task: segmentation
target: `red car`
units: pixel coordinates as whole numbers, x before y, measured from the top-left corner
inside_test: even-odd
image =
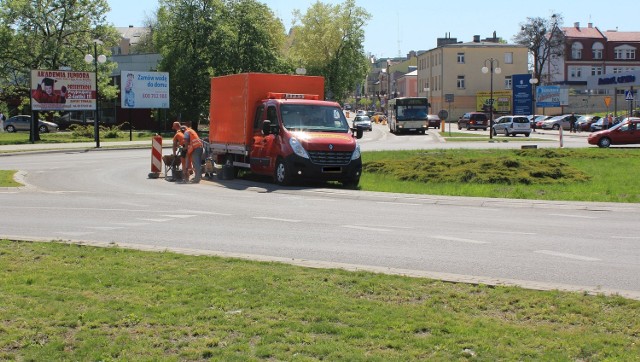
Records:
[[[623,121],[608,129],[603,130],[590,134],[588,138],[588,143],[592,145],[597,145],[602,148],[607,147],[611,145],[640,144],[640,118],[636,117],[630,117],[623,120]]]

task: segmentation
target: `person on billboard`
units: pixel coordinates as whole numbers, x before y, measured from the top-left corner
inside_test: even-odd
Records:
[[[60,91],[55,91],[54,86],[57,80],[51,78],[45,77],[37,86],[36,90],[33,91],[33,99],[40,103],[66,103],[67,90],[66,86],[62,86]]]
[[[125,98],[124,102],[125,106],[131,108],[135,106],[135,94],[133,90],[133,81],[134,77],[133,73],[128,73],[126,82],[125,87]]]

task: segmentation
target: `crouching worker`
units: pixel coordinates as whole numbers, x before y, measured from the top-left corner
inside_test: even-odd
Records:
[[[202,165],[203,143],[196,132],[191,128],[182,126],[181,128],[184,134],[184,143],[187,147],[187,151],[186,164],[188,168],[191,164],[194,171],[194,179],[190,182],[195,183],[199,183],[202,175]],[[189,181],[189,174],[188,171],[184,173],[185,181]]]

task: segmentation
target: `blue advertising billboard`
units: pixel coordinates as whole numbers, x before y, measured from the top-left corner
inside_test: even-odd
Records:
[[[529,115],[533,113],[532,96],[532,85],[530,84],[531,74],[515,74],[512,76],[513,108],[513,115]]]
[[[537,90],[536,95],[537,107],[560,107],[561,103],[560,86],[540,86],[535,89]]]

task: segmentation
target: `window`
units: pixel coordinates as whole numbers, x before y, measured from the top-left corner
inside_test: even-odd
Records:
[[[583,47],[582,43],[578,42],[574,42],[572,45],[572,49],[571,53],[572,55],[572,59],[577,60],[582,59],[582,51]]]
[[[504,85],[505,83],[505,89],[512,89],[512,78],[511,76],[507,76],[506,75]]]
[[[623,60],[627,59],[631,60],[636,59],[636,50],[634,47],[627,45],[621,45],[623,46],[616,47],[614,50],[614,59],[619,60]]]
[[[592,49],[592,56],[594,60],[598,60],[603,59],[603,51],[604,47],[602,43],[598,42],[597,42],[593,44]]]
[[[457,63],[465,63],[465,53],[457,53]]]
[[[591,75],[593,76],[597,75],[601,75],[603,74],[603,70],[602,67],[592,67],[591,70]]]
[[[614,67],[612,71],[614,75],[615,74],[622,73],[623,71],[623,69],[618,67]]]
[[[513,64],[513,54],[512,52],[508,52],[504,54],[504,63],[507,64]]]
[[[581,71],[581,67],[569,67],[570,78],[581,78],[582,76]]]
[[[465,87],[465,77],[463,76],[458,76],[457,79],[457,88],[460,89],[464,89]]]

